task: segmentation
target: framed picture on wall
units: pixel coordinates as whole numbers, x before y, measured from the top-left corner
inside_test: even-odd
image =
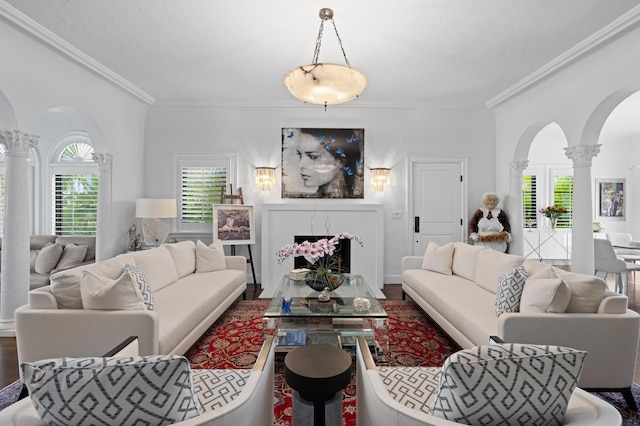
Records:
[[[220,239],[223,245],[230,245],[255,244],[255,229],[253,211],[253,206],[247,205],[213,204],[213,241]]]
[[[282,198],[325,198],[360,199],[364,198],[364,129],[297,128],[282,128]]]
[[[596,220],[618,220],[622,221],[626,220],[625,208],[626,204],[625,194],[626,188],[626,179],[595,179],[596,192],[595,196],[596,202]]]

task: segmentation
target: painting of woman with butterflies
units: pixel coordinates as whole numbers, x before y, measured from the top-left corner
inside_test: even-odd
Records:
[[[333,129],[311,128],[282,128],[282,198],[364,198],[364,129]]]

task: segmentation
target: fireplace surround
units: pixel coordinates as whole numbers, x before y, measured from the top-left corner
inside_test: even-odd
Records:
[[[276,252],[286,245],[294,242],[295,235],[314,235],[320,237],[335,235],[344,232],[359,236],[363,242],[363,247],[352,243],[350,253],[350,265],[351,273],[362,275],[376,297],[385,298],[381,291],[383,284],[384,224],[384,213],[382,204],[373,204],[341,202],[300,202],[298,203],[277,203],[263,204],[262,209],[261,277],[262,297],[270,297],[276,290],[283,276],[294,268],[294,259],[289,259],[279,265],[276,258]]]

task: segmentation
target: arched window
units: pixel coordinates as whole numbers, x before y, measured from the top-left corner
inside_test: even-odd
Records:
[[[71,143],[61,145],[62,147],[54,157],[51,167],[52,172],[51,179],[52,211],[51,209],[52,229],[54,235],[95,235],[96,231],[98,208],[98,172],[97,167],[92,157],[93,149],[86,138],[75,136],[67,138]]]

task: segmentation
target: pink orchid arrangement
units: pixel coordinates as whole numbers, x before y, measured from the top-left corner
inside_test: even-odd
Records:
[[[302,256],[312,265],[324,259],[329,259],[334,253],[337,247],[339,240],[348,239],[357,242],[360,246],[364,246],[361,240],[357,235],[352,235],[348,233],[340,233],[329,239],[325,238],[312,242],[306,241],[299,243],[290,244],[285,246],[276,253],[278,260],[278,265],[290,257],[295,257]]]

